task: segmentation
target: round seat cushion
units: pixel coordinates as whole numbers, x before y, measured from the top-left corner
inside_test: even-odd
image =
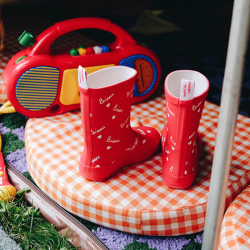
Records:
[[[248,186],[242,193],[237,196],[235,200],[231,203],[226,212],[224,216],[221,229],[221,233],[219,243],[219,249],[244,250],[250,249],[250,186]]]
[[[192,186],[186,190],[171,189],[163,184],[162,174],[161,159],[162,154],[160,150],[155,156],[140,164],[136,164],[125,167],[119,171],[115,175],[103,182],[96,182],[88,180],[81,176],[79,172],[79,162],[84,146],[80,110],[52,117],[38,118],[30,118],[26,126],[25,137],[29,170],[37,185],[50,197],[64,208],[74,214],[85,219],[104,226],[130,233],[150,235],[184,235],[198,232],[204,229],[205,216],[208,198],[212,161],[214,150],[219,110],[218,106],[206,102],[199,129],[203,145],[197,176]],[[250,156],[250,144],[248,140],[250,136],[250,119],[239,115],[233,152],[233,158],[227,192],[227,205],[249,184],[250,164],[248,160]],[[152,127],[161,132],[166,122],[165,109],[165,97],[161,96],[147,102],[131,106],[131,126],[144,125]]]

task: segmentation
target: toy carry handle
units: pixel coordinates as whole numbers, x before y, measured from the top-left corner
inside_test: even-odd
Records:
[[[44,31],[36,38],[36,42],[31,49],[30,54],[31,55],[46,54],[50,54],[50,47],[53,42],[60,36],[72,31],[80,29],[90,28],[94,29],[98,29],[110,32],[116,36],[116,39],[113,46],[117,47],[121,47],[127,43],[137,44],[133,37],[129,34],[123,29],[109,20],[107,19],[91,17],[84,17],[80,18],[71,19],[57,23]]]

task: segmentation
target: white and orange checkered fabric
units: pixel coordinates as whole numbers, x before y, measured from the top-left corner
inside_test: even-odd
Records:
[[[249,186],[239,195],[238,195],[236,199],[231,203],[226,212],[222,223],[221,232],[219,243],[219,249],[222,250],[230,249],[231,250],[246,250],[250,249],[250,186]]]
[[[86,179],[80,175],[78,170],[80,157],[84,147],[80,112],[76,111],[56,116],[29,120],[26,127],[26,144],[28,163],[30,172],[39,187],[50,197],[67,210],[85,219],[107,227],[131,233],[151,235],[184,235],[198,232],[204,229],[205,216],[208,197],[210,175],[216,135],[219,107],[207,102],[204,109],[199,130],[203,139],[203,147],[197,176],[191,188],[184,190],[176,190],[169,188],[163,184],[161,162],[161,151],[143,163],[125,167],[112,177],[104,182],[94,182]],[[227,205],[250,183],[250,164],[248,160],[250,156],[250,143],[248,139],[250,135],[250,119],[239,115],[233,152],[233,158],[227,192]],[[131,121],[132,126],[145,125],[156,128],[160,133],[165,125],[165,98],[161,96],[150,101],[132,106]]]

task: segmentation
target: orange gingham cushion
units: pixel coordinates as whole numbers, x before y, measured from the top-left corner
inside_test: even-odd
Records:
[[[235,250],[250,249],[250,186],[248,186],[230,205],[227,210],[222,223],[221,232],[219,243],[219,249],[228,249]]]
[[[163,185],[160,152],[146,162],[126,167],[105,182],[94,182],[86,179],[80,175],[78,169],[80,156],[83,150],[83,142],[81,120],[79,111],[72,112],[57,116],[37,119],[29,119],[26,128],[26,143],[28,163],[30,172],[39,187],[49,196],[69,211],[85,219],[107,227],[131,233],[153,235],[181,235],[195,233],[203,230],[207,203],[211,168],[216,135],[219,107],[210,103],[206,102],[199,130],[203,139],[203,148],[197,176],[191,188],[187,190],[175,190]],[[250,119],[239,115],[233,154],[233,159],[227,193],[227,204],[233,200],[249,183],[250,164],[247,159],[250,155],[250,144],[248,140],[250,136]],[[146,125],[156,128],[160,133],[165,125],[165,100],[163,96],[150,101],[132,106],[131,121],[132,126],[141,125]]]

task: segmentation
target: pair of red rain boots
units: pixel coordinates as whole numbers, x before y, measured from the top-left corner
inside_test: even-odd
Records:
[[[88,179],[96,181],[103,181],[123,167],[134,163],[138,163],[151,157],[158,149],[160,141],[160,135],[155,129],[143,126],[131,128],[130,123],[130,112],[134,88],[137,72],[133,69],[128,67],[120,66],[111,67],[100,70],[88,75],[88,82],[86,71],[79,65],[79,86],[81,98],[81,111],[83,128],[84,146],[84,150],[80,160],[80,173]],[[201,140],[197,132],[200,118],[209,86],[207,79],[200,73],[192,71],[176,71],[167,76],[165,88],[168,122],[162,133],[163,159],[163,178],[166,185],[175,188],[187,188],[192,184],[197,170],[197,166],[201,145]],[[195,90],[193,99],[188,101],[179,101],[181,79],[188,79],[196,82]]]

